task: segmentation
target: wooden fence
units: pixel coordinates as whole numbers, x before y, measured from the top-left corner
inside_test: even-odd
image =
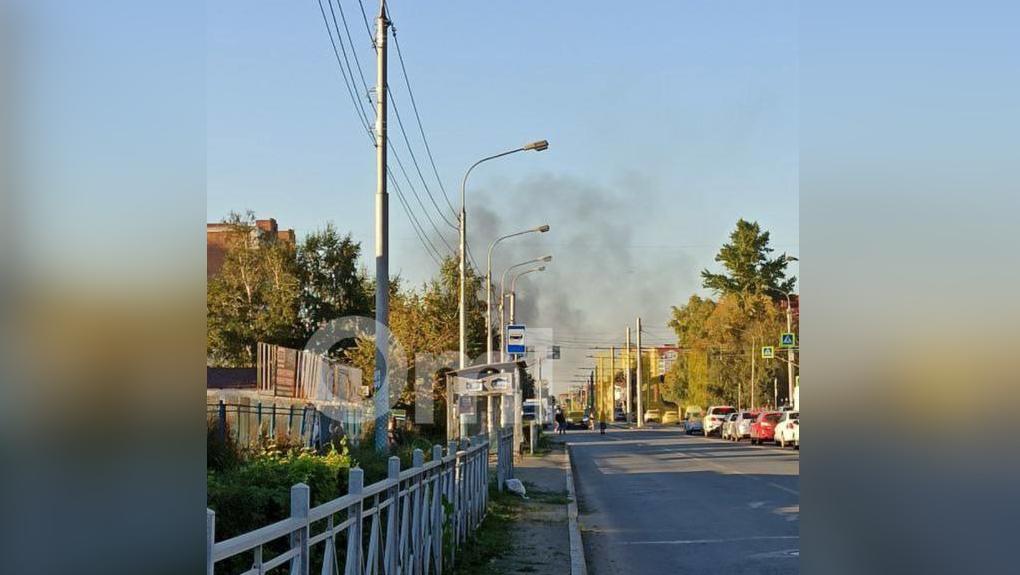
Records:
[[[461,442],[450,441],[445,452],[442,446],[433,446],[430,462],[425,463],[422,450],[414,450],[412,468],[401,471],[398,457],[389,458],[388,478],[364,487],[363,470],[356,468],[349,470],[349,494],[312,508],[308,485],[298,484],[291,488],[291,517],[218,543],[215,539],[215,512],[207,509],[207,575],[213,575],[217,563],[235,557],[250,556],[252,563],[243,575],[259,575],[287,570],[293,575],[307,575],[311,572],[313,554],[321,564],[321,575],[416,575],[442,572],[445,564],[455,562],[457,548],[471,536],[484,519],[487,507],[490,447],[487,437],[480,436]],[[512,429],[499,435],[496,458],[500,482],[512,474]],[[285,545],[270,556],[268,549],[281,544]]]
[[[262,394],[288,398],[305,399],[352,401],[361,397],[362,374],[361,370],[324,356],[307,350],[298,350],[260,342],[257,345],[257,390]]]

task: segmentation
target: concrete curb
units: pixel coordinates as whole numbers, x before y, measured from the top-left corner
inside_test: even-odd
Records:
[[[571,563],[570,570],[571,575],[587,575],[587,569],[582,540],[578,522],[578,510],[576,492],[573,479],[573,473],[570,448],[567,444],[566,449],[567,464],[566,473],[566,486],[568,498],[568,525]]]

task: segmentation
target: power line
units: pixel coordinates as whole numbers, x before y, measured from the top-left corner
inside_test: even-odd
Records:
[[[356,89],[353,72],[333,8],[332,1],[328,0],[333,26],[331,28],[321,0],[319,0],[320,12],[327,30],[336,60],[348,91],[365,132],[374,147],[375,140],[369,119],[362,100],[355,95]],[[409,206],[392,173],[387,168],[387,175],[393,185],[403,209],[426,253],[439,265],[438,255],[441,259],[440,253],[431,242]],[[362,84],[367,89],[363,74],[361,74]],[[341,11],[341,19],[345,20],[338,0],[337,4]],[[357,63],[357,55],[354,51],[354,58]],[[336,32],[336,40],[333,34],[334,28]],[[360,63],[356,64],[360,71]],[[351,49],[355,50],[352,42]],[[339,50],[336,43],[339,42]],[[343,62],[347,64],[346,69]]]
[[[393,28],[393,33],[394,43],[407,89],[412,105],[422,139],[436,179],[438,183],[449,208],[455,213],[457,211],[452,204],[444,186],[443,181],[438,172],[429,143],[424,131],[423,126],[414,95],[410,85],[410,81],[397,37],[397,33],[396,28]]]
[[[450,221],[446,216],[442,208],[440,208],[426,182],[417,159],[414,153],[403,124],[402,119],[391,90],[387,86],[387,93],[389,94],[391,103],[397,119],[398,126],[402,135],[420,180],[432,204],[443,221],[452,228],[457,229],[457,226]]]
[[[358,0],[366,31],[372,44],[374,49],[376,48],[375,43],[375,39],[370,27],[364,5],[362,0]]]
[[[413,215],[408,205],[407,201],[391,171],[387,167],[387,174],[393,188],[396,193],[405,213],[408,217],[419,240],[426,249],[426,251],[439,267],[442,256],[438,249],[433,245],[417,220]]]
[[[394,154],[394,158],[397,162],[399,168],[408,182],[412,192],[417,200],[430,224],[442,241],[451,252],[454,252],[453,248],[447,241],[432,218],[429,212],[422,201],[416,189],[411,183],[410,177],[405,169],[403,164],[398,155]],[[387,142],[391,142],[388,138]]]
[[[318,1],[323,20],[326,27],[337,63],[340,69],[348,92],[350,96],[368,137],[374,143],[374,139],[369,128],[370,124],[363,106],[360,101],[356,96],[351,84],[352,77],[349,81],[346,70],[343,65],[336,41],[333,36],[333,30],[330,26],[322,4],[322,0]],[[340,46],[344,53],[344,59],[347,60],[346,52],[341,41]],[[332,4],[330,1],[330,10],[333,14]],[[335,25],[335,14],[334,17],[333,15]]]
[[[410,141],[404,128],[399,109],[387,83],[387,93],[390,97],[390,105],[395,113],[406,146],[427,194],[440,216],[447,224],[453,226],[445,216],[433,197],[422,175],[421,170]],[[337,5],[346,34],[346,38],[351,48],[353,58],[367,99],[370,92],[360,62],[344,11],[340,0],[337,0]],[[452,250],[452,248],[441,232],[418,194],[416,187],[404,168],[398,152],[393,148],[393,156],[397,161],[410,189],[418,200],[427,219],[447,247]],[[367,30],[367,16],[365,16],[362,2],[361,7]],[[341,37],[341,32],[337,26],[337,35]],[[353,82],[353,69],[351,74]],[[390,138],[386,142],[391,143]],[[350,65],[348,61],[348,69]]]

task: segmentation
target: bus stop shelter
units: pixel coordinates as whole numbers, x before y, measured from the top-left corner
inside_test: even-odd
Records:
[[[447,373],[447,439],[452,440],[484,433],[493,441],[498,430],[508,425],[513,425],[515,446],[519,446],[523,438],[522,428],[520,370],[524,363],[515,361],[477,365]]]

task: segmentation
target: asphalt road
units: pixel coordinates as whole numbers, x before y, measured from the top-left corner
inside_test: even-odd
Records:
[[[741,444],[683,434],[677,427],[636,431],[610,428],[605,437],[590,431],[570,431],[564,439],[570,446],[580,504],[580,520],[589,572],[595,575],[623,573],[799,573],[799,451],[770,446],[751,446],[746,439]]]

